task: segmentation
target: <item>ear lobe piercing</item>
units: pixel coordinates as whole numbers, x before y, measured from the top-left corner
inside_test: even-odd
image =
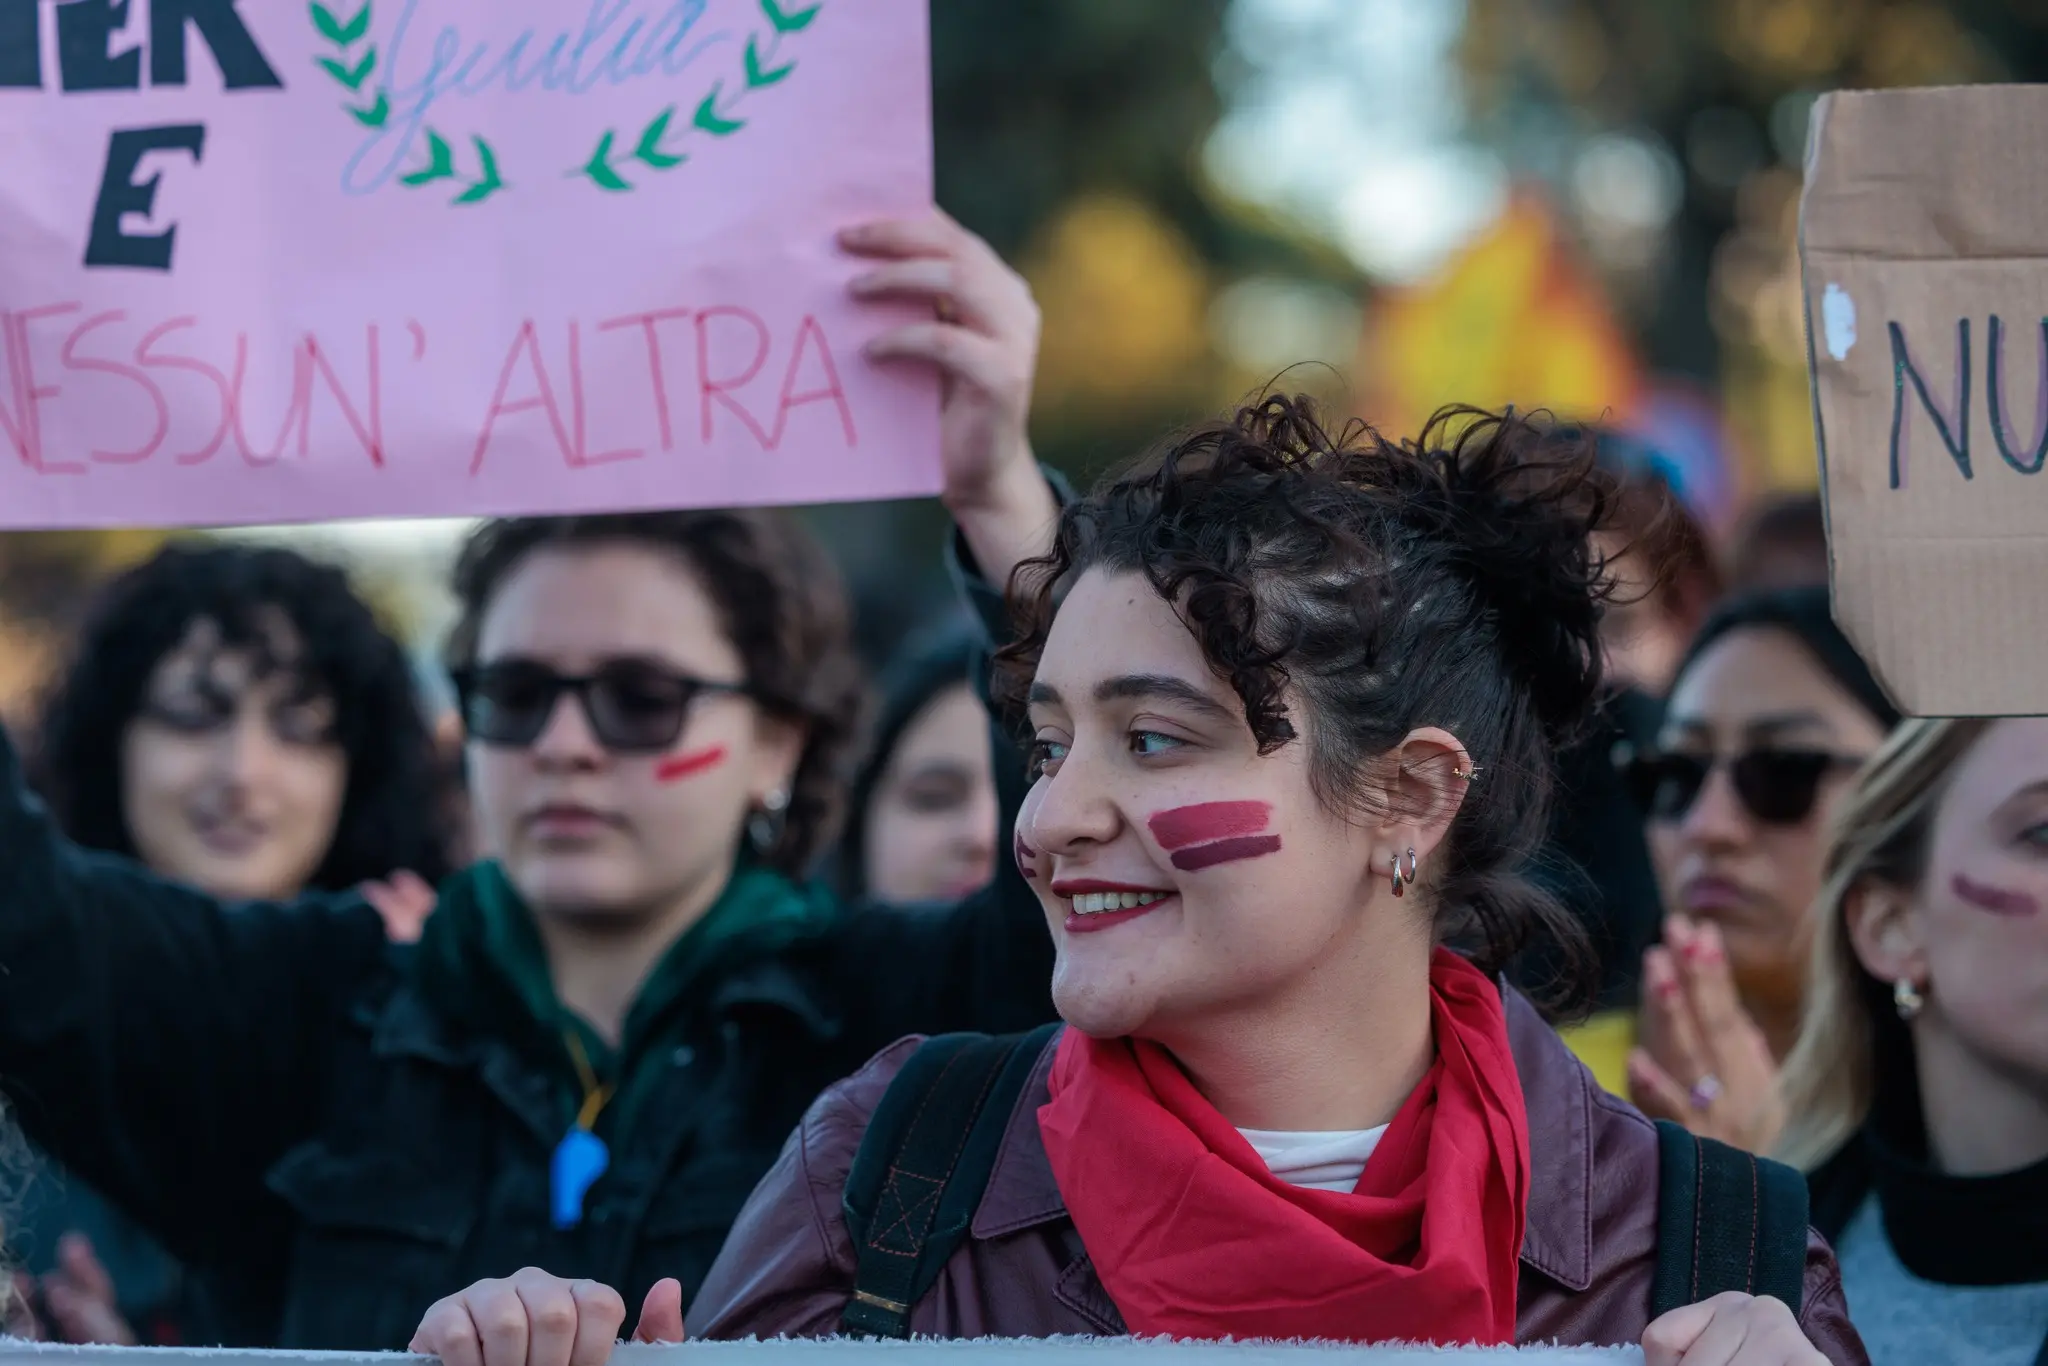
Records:
[[[1405,875],[1402,866],[1402,857],[1398,852],[1389,856],[1390,870],[1390,884],[1392,895],[1397,898],[1404,896],[1404,887],[1416,881],[1418,870],[1418,861],[1416,851],[1410,847],[1406,852],[1406,868]]]

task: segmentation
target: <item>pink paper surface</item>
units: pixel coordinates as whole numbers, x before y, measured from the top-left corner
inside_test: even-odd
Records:
[[[0,527],[246,524],[380,516],[447,516],[851,500],[930,494],[938,489],[936,381],[916,368],[870,364],[861,347],[906,311],[852,303],[843,286],[861,266],[836,248],[835,231],[868,217],[925,212],[932,198],[925,0],[325,0],[135,0],[129,24],[66,68],[55,5],[41,4],[36,60],[0,17]],[[169,269],[85,263],[116,131],[204,126],[201,150],[153,150],[124,181],[160,180],[151,210],[119,221],[130,239],[174,229]],[[236,17],[281,85],[227,88],[232,32]],[[179,75],[165,32],[182,32],[184,85],[157,80]],[[64,89],[133,77],[140,89]]]

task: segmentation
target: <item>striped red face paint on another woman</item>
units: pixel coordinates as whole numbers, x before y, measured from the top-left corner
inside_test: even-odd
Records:
[[[1155,813],[1147,820],[1151,832],[1176,868],[1190,872],[1274,853],[1283,847],[1280,836],[1266,833],[1271,820],[1271,805],[1261,801],[1222,801],[1173,808]]]
[[[1951,891],[1961,901],[1995,915],[2014,918],[2032,917],[2039,914],[2039,903],[2031,895],[1978,882],[1958,872],[1951,880]]]
[[[1035,881],[1037,877],[1035,866],[1036,852],[1023,838],[1021,834],[1013,831],[1013,856],[1019,872],[1028,881]]]

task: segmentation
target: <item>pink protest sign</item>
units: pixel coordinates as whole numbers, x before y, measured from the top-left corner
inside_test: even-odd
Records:
[[[863,343],[905,315],[845,297],[857,265],[833,245],[837,229],[871,217],[925,212],[931,200],[926,0],[204,0],[0,2],[0,527],[186,525],[840,500],[927,494],[938,489],[936,386],[929,374],[867,362]]]

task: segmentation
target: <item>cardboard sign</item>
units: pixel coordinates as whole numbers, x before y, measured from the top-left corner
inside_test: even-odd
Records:
[[[398,515],[470,515],[924,495],[939,487],[934,377],[864,361],[862,344],[905,312],[853,305],[843,287],[859,266],[834,246],[835,230],[870,217],[927,212],[932,195],[925,0],[164,0],[0,4],[0,527],[226,524]]]
[[[896,1342],[792,1339],[752,1342],[695,1342],[680,1346],[625,1345],[616,1350],[611,1366],[1318,1366],[1452,1366],[1461,1361],[1514,1363],[1523,1366],[1642,1366],[1640,1348],[1508,1348],[1360,1347],[1322,1344],[1184,1343],[1123,1338],[1058,1338]],[[395,1355],[48,1346],[0,1340],[0,1366],[402,1366],[422,1359]]]
[[[1837,619],[1901,710],[1918,716],[2048,713],[2048,281],[2048,86],[1985,86],[1830,95],[1816,105],[1801,218],[1805,306]]]

